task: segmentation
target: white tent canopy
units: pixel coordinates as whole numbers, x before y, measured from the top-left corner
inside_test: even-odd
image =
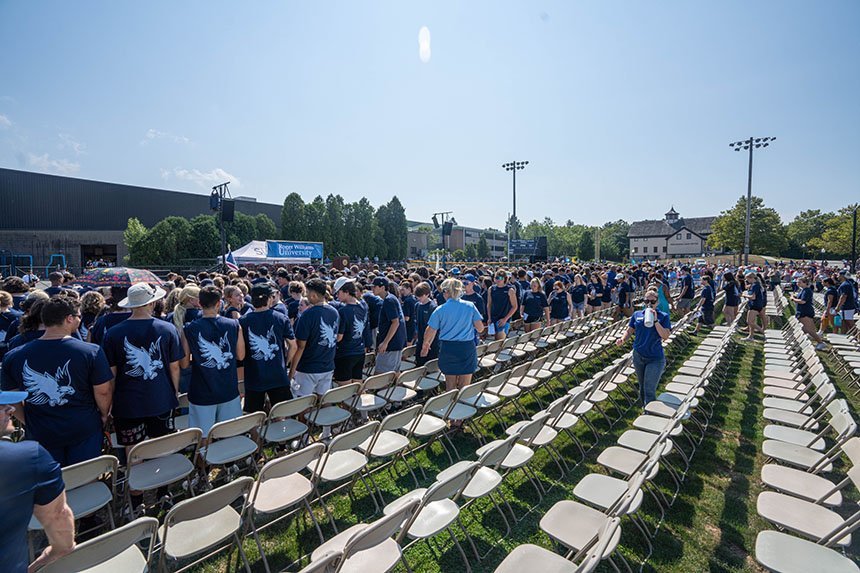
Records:
[[[247,244],[239,248],[232,251],[232,255],[237,265],[283,264],[310,264],[310,258],[270,258],[267,256],[268,250],[267,241],[252,241]]]

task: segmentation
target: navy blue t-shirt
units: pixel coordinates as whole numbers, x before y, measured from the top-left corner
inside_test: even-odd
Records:
[[[389,293],[383,300],[379,313],[379,321],[377,333],[377,345],[381,344],[385,339],[391,327],[391,323],[394,319],[398,319],[399,323],[396,332],[388,343],[386,351],[398,351],[403,349],[406,345],[406,333],[405,322],[402,309],[399,301],[397,297]]]
[[[543,314],[543,309],[549,306],[546,295],[541,291],[536,292],[529,290],[523,294],[521,303],[523,308],[522,312],[523,318],[526,322],[532,322],[540,320]]]
[[[50,297],[52,297],[66,290],[64,287],[60,286],[52,286],[45,289],[44,290],[45,293]]]
[[[287,298],[285,304],[287,308],[287,314],[288,318],[294,321],[298,316],[299,308],[300,304],[300,300],[295,299],[291,298]]]
[[[617,291],[618,293],[618,304],[621,306],[625,306],[628,304],[629,294],[633,293],[633,288],[629,281],[618,283]]]
[[[438,306],[434,300],[430,299],[424,304],[419,302],[416,309],[417,344],[419,351],[423,343],[425,330],[429,323],[429,319],[433,312]],[[430,351],[427,356],[437,356],[440,344],[440,340],[437,335],[431,344]]]
[[[479,312],[482,316],[482,319],[485,323],[487,320],[486,305],[483,297],[478,292],[474,292],[471,294],[464,293],[461,297],[462,300],[468,301],[473,303]]]
[[[290,385],[284,352],[285,340],[291,340],[295,338],[291,323],[287,316],[271,309],[246,313],[239,319],[247,349],[244,361],[244,381],[246,390],[262,391]]]
[[[509,298],[510,289],[515,288],[511,285],[505,285],[501,287],[494,285],[489,289],[489,296],[491,297],[490,320],[494,324],[507,316],[511,309],[511,304]]]
[[[33,505],[47,505],[56,499],[64,490],[64,485],[60,466],[42,446],[33,441],[13,442],[0,439],[0,506],[3,510],[0,514],[0,531],[4,532],[0,540],[0,569],[6,573],[26,573],[29,562],[27,536],[27,527],[33,512]]]
[[[591,306],[599,306],[602,304],[603,290],[603,286],[600,282],[596,283],[593,282],[588,284],[588,304]]]
[[[572,302],[576,304],[582,304],[585,300],[585,295],[588,289],[584,284],[572,286],[569,291],[571,295]]]
[[[197,405],[214,405],[228,402],[239,396],[238,387],[237,366],[235,353],[238,341],[239,321],[219,316],[215,317],[202,317],[185,326],[184,331],[192,356],[192,370],[188,396],[190,403]]]
[[[563,319],[569,317],[570,313],[567,296],[565,292],[557,293],[558,292],[553,292],[549,299],[550,309],[551,307],[550,314],[551,318],[556,319]]]
[[[305,347],[297,366],[297,371],[310,374],[330,372],[334,370],[334,360],[336,352],[336,335],[338,331],[339,319],[338,311],[328,304],[310,306],[300,315],[296,324],[295,335],[297,340],[306,341]]]
[[[125,419],[158,416],[166,413],[178,406],[176,391],[170,375],[170,364],[181,360],[184,356],[178,332],[173,324],[152,318],[127,320],[109,329],[105,335],[103,346],[109,365],[116,368],[116,376],[112,412],[114,417]]]
[[[22,304],[27,298],[29,294],[26,293],[22,294],[12,294],[13,300],[13,304],[12,308],[15,310],[20,310]]]
[[[184,326],[189,324],[202,316],[200,309],[194,308],[187,308],[184,317]],[[173,323],[174,312],[169,312],[165,317],[165,321]]]
[[[80,443],[91,436],[102,431],[101,415],[96,404],[93,387],[109,382],[113,376],[104,352],[101,347],[70,337],[60,339],[44,340],[38,339],[9,352],[4,358],[2,369],[2,390],[27,391],[29,395],[24,402],[25,425],[27,438],[38,441],[48,449]]]
[[[656,327],[646,327],[644,323],[644,310],[639,310],[634,312],[629,321],[628,326],[635,329],[635,335],[633,349],[643,357],[648,359],[665,357],[662,345],[662,339],[656,329]],[[671,324],[669,314],[657,310],[657,320],[665,329],[671,329]]]
[[[805,302],[796,304],[796,315],[798,318],[803,317],[815,318],[815,314],[813,304],[813,297],[812,288],[807,287],[800,290],[800,291],[796,296]]]
[[[131,317],[131,312],[124,312],[112,312],[104,314],[97,319],[90,330],[90,335],[92,343],[101,345],[104,339],[105,333],[108,329]]]
[[[725,306],[735,307],[739,306],[740,302],[739,291],[738,286],[736,282],[725,282],[723,286],[723,290],[726,296],[725,301]]]
[[[336,348],[336,358],[364,355],[365,351],[365,334],[368,323],[368,308],[362,299],[355,304],[341,304],[337,309],[339,317],[338,332],[342,337]]]
[[[417,300],[415,296],[410,294],[403,298],[401,305],[402,307],[402,312],[404,319],[408,318],[409,319],[405,324],[407,342],[415,339],[415,305],[417,304]]]
[[[368,312],[370,327],[372,329],[378,328],[379,320],[379,312],[383,302],[381,298],[368,291],[363,294],[362,298],[368,306]]]
[[[849,310],[856,309],[856,305],[855,292],[853,286],[850,281],[846,280],[840,284],[837,290],[839,297],[846,296],[845,301],[842,306],[842,310]],[[837,303],[838,305],[838,298]]]
[[[701,291],[701,299],[703,300],[703,304],[702,308],[705,310],[712,311],[714,307],[715,296],[713,288],[710,286],[704,286]]]
[[[683,294],[681,298],[688,299],[693,299],[695,291],[693,284],[693,279],[691,275],[688,274],[681,278],[681,287],[682,291],[686,285],[686,289]]]
[[[765,303],[764,294],[760,284],[757,282],[753,282],[748,290],[748,294],[754,296],[750,300],[749,305],[751,310],[760,310],[764,307]]]

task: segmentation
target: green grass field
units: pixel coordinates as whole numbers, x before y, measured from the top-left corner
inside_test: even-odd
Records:
[[[669,510],[654,543],[654,551],[644,570],[683,573],[704,571],[727,572],[762,571],[752,556],[756,534],[769,525],[756,514],[755,501],[762,488],[758,478],[763,461],[760,449],[764,424],[761,418],[761,384],[764,360],[761,342],[738,344],[705,439],[699,446],[677,500]],[[477,564],[461,532],[457,532],[476,572],[492,571],[508,552],[521,543],[534,543],[553,550],[553,542],[539,530],[539,519],[556,501],[573,498],[573,487],[588,472],[604,473],[595,461],[598,454],[630,426],[640,409],[634,406],[610,429],[598,414],[589,416],[603,435],[584,460],[562,480],[555,462],[544,452],[539,452],[532,465],[548,493],[539,505],[536,492],[520,472],[511,475],[501,490],[519,516],[530,510],[506,537],[504,525],[490,501],[479,501],[461,513],[461,518],[482,554],[495,545],[488,558]],[[298,570],[295,560],[309,553],[320,543],[313,527],[305,517],[275,524],[260,535],[272,570]],[[405,553],[414,572],[464,571],[463,563],[453,542],[444,532],[434,539],[432,550],[426,543],[415,544]],[[340,530],[375,517],[373,503],[360,483],[355,490],[356,499],[336,494],[328,500]],[[640,534],[628,521],[622,521],[623,532],[620,551],[635,569],[646,550]],[[375,475],[388,503],[415,486],[408,474],[397,479],[384,470]],[[428,486],[436,472],[450,465],[447,457],[438,445],[417,455],[429,478],[420,485]],[[454,442],[464,459],[472,459],[479,442],[467,433],[456,436]],[[563,433],[555,443],[571,465],[580,458],[576,446]],[[243,544],[254,571],[264,571],[254,540],[249,535]],[[650,525],[656,524],[659,512],[648,495],[640,513]],[[224,571],[226,558],[213,558],[195,569],[202,571]],[[502,437],[502,430],[489,415],[481,421],[493,437]],[[587,447],[594,442],[590,432],[580,423],[576,433]],[[671,481],[662,470],[655,482],[670,493]],[[576,370],[580,380],[607,362]],[[327,539],[333,534],[321,511],[316,511]],[[502,413],[507,424],[519,419],[511,406]],[[692,344],[673,361],[676,368],[696,345]],[[860,545],[856,537],[850,553],[860,556]],[[848,394],[856,414],[859,400]],[[531,413],[537,410],[537,405],[524,402]],[[540,396],[545,405],[550,399],[545,391]],[[663,380],[672,375],[671,367]],[[612,570],[605,563],[601,570]],[[613,357],[621,351],[614,348]]]

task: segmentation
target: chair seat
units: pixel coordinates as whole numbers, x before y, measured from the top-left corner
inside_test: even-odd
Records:
[[[781,398],[797,401],[805,402],[809,400],[809,394],[801,390],[794,389],[775,386],[766,386],[762,389],[765,396]]]
[[[384,573],[393,568],[400,558],[401,550],[394,538],[389,538],[375,546],[355,553],[340,566],[339,570],[345,573],[374,572]],[[339,533],[315,549],[310,556],[313,562],[329,552],[341,552],[352,537],[366,529],[369,524],[359,523]]]
[[[666,427],[672,423],[667,417],[648,415],[639,415],[634,421],[632,426],[636,429],[651,433],[658,434],[662,432]],[[670,435],[674,437],[680,435],[683,431],[683,427],[680,424],[671,430]]]
[[[755,556],[758,562],[769,570],[784,573],[808,573],[812,572],[843,573],[859,573],[860,569],[856,563],[834,550],[794,536],[774,531],[762,531],[757,535],[755,547]]]
[[[581,479],[575,487],[573,492],[575,497],[601,510],[605,511],[616,504],[627,491],[629,482],[610,476],[592,473]],[[628,514],[635,513],[641,505],[644,497],[641,487],[627,511]]]
[[[215,465],[221,465],[239,460],[249,456],[256,452],[258,448],[257,443],[246,436],[242,435],[216,440],[204,448],[201,448],[201,453],[208,464]]]
[[[312,418],[314,425],[319,426],[332,426],[340,424],[349,419],[350,413],[346,410],[337,406],[328,406],[320,409]]]
[[[311,482],[298,472],[286,476],[265,480],[262,484],[255,482],[256,496],[254,503],[254,511],[261,513],[273,513],[281,511],[298,503],[309,496],[313,491]]]
[[[610,518],[600,511],[575,501],[569,500],[563,500],[556,503],[540,520],[540,528],[551,537],[567,547],[577,551],[590,544]],[[610,555],[616,547],[622,531],[617,527],[604,555]]]
[[[763,434],[765,439],[771,439],[802,446],[805,446],[818,451],[823,451],[825,447],[825,442],[823,438],[817,438],[815,433],[795,428],[771,424],[765,427]]]
[[[611,446],[604,449],[598,457],[597,462],[606,468],[621,474],[625,476],[629,476],[638,469],[647,457],[645,454],[622,447],[618,446]]]
[[[367,458],[360,452],[353,450],[347,450],[331,453],[326,453],[320,459],[319,465],[314,468],[312,472],[324,481],[339,481],[351,476],[361,471],[367,464]],[[323,467],[322,474],[317,473],[319,467]]]
[[[406,535],[413,539],[421,539],[430,537],[443,530],[455,520],[459,514],[459,508],[455,502],[449,499],[443,499],[426,504],[415,517]],[[390,515],[399,509],[403,504],[422,497],[427,490],[423,488],[419,488],[404,495],[387,505],[383,510],[384,515]]]
[[[812,414],[813,410],[803,402],[783,398],[771,397],[765,397],[762,403],[765,408],[774,408],[782,410],[786,410],[792,412],[801,413],[808,416]]]
[[[395,385],[380,392],[379,395],[385,400],[391,402],[405,402],[413,399],[417,396],[417,392],[415,390],[404,385]]]
[[[486,392],[482,392],[481,394],[464,399],[462,402],[478,409],[485,409],[494,407],[501,402],[501,398],[497,395]]]
[[[571,428],[575,426],[579,421],[579,417],[570,413],[566,412],[562,414],[562,415],[555,419],[550,421],[550,425],[557,430],[566,430]]]
[[[764,440],[762,444],[762,452],[766,456],[797,467],[808,469],[824,460],[825,456],[821,453],[812,449],[776,440]],[[826,472],[832,471],[832,464],[828,462],[819,468]]]
[[[558,435],[557,431],[548,426],[544,426],[540,430],[537,435],[533,440],[533,444],[538,447],[540,447],[552,442]],[[521,421],[512,425],[504,431],[509,436],[511,436],[518,432],[522,427],[530,423],[530,421]]]
[[[792,389],[798,389],[804,387],[801,381],[794,380],[790,380],[783,378],[768,377],[763,380],[762,385],[765,387],[778,387]]]
[[[428,436],[435,434],[446,429],[446,425],[445,421],[435,416],[427,414],[422,414],[419,418],[413,431],[414,434],[421,437]]]
[[[151,570],[148,565],[145,555],[141,552],[137,545],[132,545],[125,550],[111,558],[87,569],[78,569],[76,573],[114,573],[118,572],[141,573],[146,573]]]
[[[356,410],[362,412],[374,411],[382,408],[387,404],[386,400],[375,394],[366,393],[353,397],[349,402],[351,407]]]
[[[494,573],[522,573],[528,570],[540,571],[540,573],[575,573],[579,570],[576,565],[559,555],[541,547],[530,544],[523,544],[515,547],[496,568]]]
[[[538,379],[528,375],[527,375],[515,381],[515,382],[520,388],[528,390],[537,386],[541,383]]]
[[[704,387],[695,387],[687,384],[674,382],[669,382],[664,388],[665,392],[683,395],[687,394],[692,391],[695,392],[695,397],[701,397],[705,395],[705,391]]]
[[[522,444],[517,443],[503,461],[501,467],[505,469],[515,469],[523,466],[529,462],[534,455],[534,450]],[[503,442],[503,440],[494,440],[477,449],[475,454],[480,457],[487,451]]]
[[[402,385],[415,390],[428,391],[434,389],[442,383],[439,379],[430,377],[423,377],[417,381],[408,381],[403,383]]]
[[[173,454],[159,458],[150,460],[132,466],[128,476],[128,486],[134,490],[148,490],[174,483],[188,476],[194,470],[194,466],[183,454]]]
[[[372,451],[368,452],[367,448],[370,446],[370,443],[373,439],[373,435],[357,447],[366,454],[372,457],[389,457],[401,451],[409,446],[409,439],[404,435],[394,431],[384,430],[380,434],[374,446]]]
[[[480,467],[467,484],[462,493],[464,497],[471,499],[479,498],[484,496],[495,490],[502,481],[502,477],[498,472],[491,468],[487,467]],[[436,482],[443,481],[456,475],[474,462],[468,461],[460,461],[440,472],[436,477]]]
[[[652,448],[660,435],[635,429],[626,431],[617,439],[617,445],[639,452],[646,453]],[[671,441],[667,439],[668,449],[671,449]]]
[[[809,416],[797,412],[793,412],[772,408],[765,408],[762,415],[765,420],[787,426],[796,427],[801,427],[808,423],[808,429],[812,431],[817,431],[819,427],[818,422],[812,422]]]
[[[843,519],[836,513],[826,508],[788,495],[772,492],[762,492],[757,499],[757,511],[760,516],[782,528],[786,529],[800,535],[816,540],[821,538],[843,523]],[[836,540],[836,544],[846,547],[851,544],[851,534],[847,534]]]
[[[462,403],[457,402],[453,407],[450,412],[447,413],[447,418],[456,421],[468,419],[472,417],[477,413],[477,409],[475,407]],[[443,410],[432,411],[434,415],[441,416],[445,415],[447,408]]]
[[[199,553],[224,541],[234,534],[241,526],[241,516],[229,505],[215,512],[196,519],[184,521],[173,526],[161,550],[173,558],[179,559]],[[159,539],[164,541],[165,525],[159,528]]]
[[[113,495],[109,487],[102,482],[96,481],[84,485],[67,491],[66,495],[67,502],[76,520],[90,515],[109,504],[113,500]],[[43,525],[32,515],[28,526],[30,530],[41,530]]]
[[[262,434],[263,437],[266,442],[281,443],[298,438],[304,434],[309,429],[307,425],[295,419],[287,418],[287,419],[276,421],[266,426]]]
[[[835,484],[821,476],[803,471],[775,464],[767,464],[762,467],[761,474],[761,481],[769,487],[783,493],[809,501],[814,502],[835,488]],[[841,492],[836,491],[823,500],[822,504],[834,507],[841,506],[843,499]]]

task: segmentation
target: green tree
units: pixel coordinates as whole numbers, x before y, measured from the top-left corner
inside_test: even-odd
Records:
[[[216,221],[216,217],[212,215],[198,215],[189,222],[189,233],[187,239],[183,244],[178,258],[182,259],[205,258],[214,258],[220,256],[221,245],[219,228]],[[243,245],[233,245],[234,249]]]
[[[386,246],[386,260],[405,260],[407,253],[407,227],[405,210],[396,195],[385,205],[380,206],[376,213],[377,223],[383,235]],[[380,259],[384,258],[377,253]]]
[[[465,245],[464,253],[466,260],[475,260],[478,256],[478,252],[476,243],[469,243]]]
[[[281,237],[285,240],[308,240],[308,227],[305,212],[305,204],[301,196],[294,192],[285,197],[281,215]]]
[[[509,216],[505,224],[505,233],[507,233],[509,237],[514,238],[523,238],[522,232],[523,228],[521,221],[517,218],[513,216]]]
[[[808,210],[802,212],[786,226],[786,233],[788,240],[788,248],[785,254],[790,257],[797,258],[805,256],[809,251],[815,239],[821,239],[826,229],[828,224],[835,216],[833,213],[823,213],[819,210]],[[807,250],[804,254],[803,244],[807,244]]]
[[[477,258],[482,259],[486,259],[490,257],[490,251],[488,243],[486,238],[482,235],[479,239],[476,249],[476,254]]]
[[[349,236],[349,242],[355,246],[349,251],[357,257],[372,256],[375,250],[373,222],[374,222],[374,208],[368,200],[364,197],[353,205],[353,221]]]
[[[383,205],[377,210],[376,215],[372,221],[371,235],[373,239],[373,253],[366,255],[371,258],[375,256],[382,260],[388,259],[388,245],[386,241],[385,234],[379,222],[380,211],[387,209],[385,205]]]
[[[134,263],[141,265],[168,265],[175,264],[185,252],[184,245],[188,243],[191,229],[191,225],[188,220],[182,217],[172,216],[164,219],[151,228],[143,239],[136,244],[134,255]]]
[[[232,248],[237,248],[243,246],[257,238],[257,232],[256,221],[254,217],[237,211],[232,222],[225,222],[224,226],[226,234],[227,242]]]
[[[324,226],[325,224],[325,202],[321,196],[317,196],[312,202],[306,205],[304,210],[307,229],[304,240],[316,241],[325,243],[326,235]],[[329,252],[330,245],[324,244],[325,253]]]
[[[467,254],[466,256],[466,252],[462,249],[457,249],[453,251],[452,255],[452,259],[455,261],[462,261],[466,260]]]
[[[825,229],[820,237],[811,239],[807,242],[817,249],[824,248],[826,254],[838,256],[840,258],[850,258],[852,250],[851,246],[853,218],[853,211],[860,208],[860,204],[853,204],[843,208],[831,219],[827,223]],[[855,245],[855,252],[860,251],[860,239]]]
[[[278,238],[277,228],[276,228],[275,224],[266,214],[260,213],[255,216],[256,238],[258,240],[273,240]]]
[[[576,252],[577,259],[586,261],[594,259],[594,227],[584,227],[580,234]]]
[[[346,242],[347,232],[344,219],[345,213],[345,203],[342,196],[329,194],[325,201],[325,210],[324,223],[326,238],[326,251],[333,255],[340,255],[345,253],[347,249]]]
[[[617,221],[604,224],[601,230],[600,240],[601,242],[601,257],[606,260],[621,261],[626,258],[629,251],[629,240],[627,236],[630,226],[626,221],[622,220]]]
[[[751,204],[750,231],[750,253],[762,255],[778,255],[784,251],[787,245],[786,234],[781,220],[778,214],[774,209],[765,207],[762,198],[753,196]],[[721,213],[712,224],[712,233],[708,239],[708,244],[711,248],[731,250],[737,252],[743,252],[744,243],[746,208],[746,197],[741,197],[734,207]]]
[[[127,227],[123,234],[124,243],[129,254],[126,257],[126,262],[132,262],[136,248],[139,242],[145,238],[148,232],[145,226],[136,218],[133,217],[129,219],[128,218]]]

